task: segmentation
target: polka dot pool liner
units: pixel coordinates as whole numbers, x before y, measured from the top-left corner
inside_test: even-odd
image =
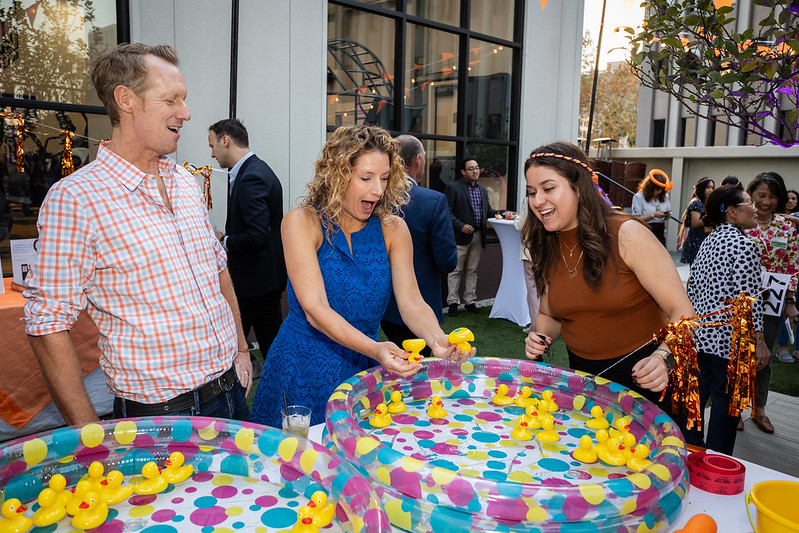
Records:
[[[504,532],[637,532],[666,530],[679,516],[689,485],[685,444],[677,424],[658,407],[635,392],[600,377],[526,360],[478,358],[462,363],[425,358],[421,372],[403,379],[378,367],[361,373],[341,384],[330,397],[326,411],[325,443],[367,472],[380,493],[393,526],[406,530],[445,532],[476,530]],[[602,462],[584,464],[571,457],[582,435],[588,435],[596,442],[596,431],[585,426],[593,406],[599,405],[612,429],[623,417],[637,441],[648,446],[650,465],[640,472]],[[520,441],[510,437],[519,415],[524,413],[523,407],[495,405],[491,400],[500,384],[506,384],[512,397],[525,385],[532,388],[537,398],[549,388],[558,406],[553,429],[560,436],[557,442]],[[390,426],[375,429],[368,423],[379,403],[391,404],[390,397],[394,390],[400,391],[408,410],[393,415]],[[442,397],[446,418],[431,418],[426,411],[433,395]]]

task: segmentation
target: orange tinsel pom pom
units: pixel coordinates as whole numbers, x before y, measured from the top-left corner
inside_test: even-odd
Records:
[[[61,132],[64,136],[64,147],[61,164],[61,176],[65,177],[71,174],[75,170],[74,165],[72,151],[72,140],[74,136],[73,132],[62,128]]]
[[[755,335],[753,319],[753,303],[756,298],[747,296],[742,291],[739,297],[731,301],[732,307],[732,321],[733,329],[730,356],[727,371],[727,391],[730,395],[729,412],[730,416],[739,416],[742,411],[750,407],[754,410],[756,406],[757,388],[755,346]]]
[[[687,416],[686,428],[691,429],[696,425],[697,429],[701,431],[701,414],[698,381],[699,372],[697,358],[697,352],[692,334],[694,324],[683,317],[679,322],[667,324],[655,337],[658,343],[665,342],[675,359],[676,365],[670,376],[670,385],[672,389],[672,409],[676,413],[685,411]],[[664,389],[661,400],[665,397],[666,389]]]
[[[191,174],[195,175],[199,174],[204,177],[203,190],[203,197],[206,203],[206,207],[210,210],[213,206],[213,200],[211,194],[211,185],[210,176],[213,168],[209,165],[199,168],[188,162],[184,161],[184,166]]]

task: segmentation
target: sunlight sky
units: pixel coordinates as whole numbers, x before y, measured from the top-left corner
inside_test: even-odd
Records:
[[[614,29],[620,26],[638,26],[643,18],[644,10],[640,5],[642,0],[607,0],[602,48],[600,58],[600,69],[604,69],[608,61],[619,61],[626,60],[628,55],[625,50],[619,49],[627,46],[627,41],[624,37],[624,33],[620,32],[616,33]],[[584,19],[584,30],[589,31],[595,47],[598,40],[603,0],[585,0]]]

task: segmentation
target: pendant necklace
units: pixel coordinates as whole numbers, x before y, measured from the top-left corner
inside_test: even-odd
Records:
[[[565,255],[563,251],[563,243],[559,239],[561,255],[564,264],[566,267],[569,279],[573,279],[577,276],[578,268],[580,262],[583,256],[583,252],[582,249],[574,268],[570,268],[566,260]],[[572,254],[570,252],[570,259]],[[573,247],[572,253],[574,249]]]
[[[575,245],[571,247],[567,246],[569,245],[564,245],[560,239],[559,240],[560,245],[561,243],[561,247],[564,246],[569,250],[569,259],[573,258],[573,253],[579,244],[580,243],[575,243]]]

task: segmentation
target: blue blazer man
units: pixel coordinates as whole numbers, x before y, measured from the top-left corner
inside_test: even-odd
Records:
[[[412,182],[409,203],[403,207],[403,216],[412,237],[414,270],[421,295],[427,304],[434,310],[440,324],[443,320],[442,311],[442,276],[453,270],[457,263],[457,252],[446,199],[441,193],[418,185],[411,175],[421,177],[425,166],[425,153],[420,141],[411,135],[402,135],[397,138],[401,144],[400,154],[405,162],[407,176]],[[400,347],[403,340],[417,337],[405,325],[399,312],[393,293],[381,323],[384,332],[389,339]],[[429,355],[427,347],[422,354]]]
[[[253,154],[243,162],[237,174],[229,195],[228,212],[225,228],[229,267],[236,291],[245,296],[256,296],[285,289],[287,276],[280,229],[283,215],[282,187],[276,175],[266,163]]]
[[[212,150],[212,157],[218,161],[221,167],[230,169],[230,181],[225,232],[219,236],[228,254],[228,266],[238,301],[245,335],[253,328],[264,357],[282,322],[282,295],[286,286],[287,276],[281,234],[283,211],[282,185],[270,166],[249,150],[247,131],[238,119],[225,119],[209,127],[209,145]],[[258,375],[258,369],[254,367],[254,373]]]

